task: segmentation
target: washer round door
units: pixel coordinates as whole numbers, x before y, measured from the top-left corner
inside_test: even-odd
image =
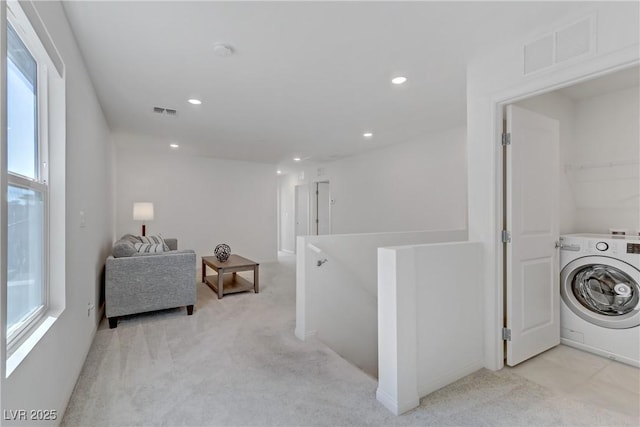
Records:
[[[561,295],[564,302],[576,315],[593,324],[612,329],[622,329],[635,327],[640,325],[640,271],[634,267],[622,261],[613,258],[598,256],[588,256],[573,260],[562,269],[561,276]]]

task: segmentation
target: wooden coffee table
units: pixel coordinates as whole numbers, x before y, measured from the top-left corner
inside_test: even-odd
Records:
[[[259,293],[259,264],[255,262],[238,255],[232,254],[227,261],[223,262],[219,261],[215,256],[208,256],[202,257],[202,282],[206,284],[216,292],[219,300],[226,294],[228,294],[246,291],[253,289],[255,293]],[[237,275],[237,272],[253,270],[253,284],[247,280]],[[217,274],[208,276],[205,273],[208,266],[217,272]]]

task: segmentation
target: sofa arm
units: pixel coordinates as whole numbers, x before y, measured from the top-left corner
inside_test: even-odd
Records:
[[[183,250],[148,256],[137,256],[118,258],[108,257],[106,264],[106,284],[105,289],[106,309],[106,316],[110,318],[119,316],[190,305],[196,305],[196,253],[192,250]]]

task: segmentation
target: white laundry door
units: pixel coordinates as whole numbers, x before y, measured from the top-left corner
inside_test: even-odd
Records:
[[[510,335],[506,345],[508,366],[513,366],[560,343],[559,305],[560,301],[558,251],[556,244],[559,238],[559,122],[516,106],[507,106],[507,131],[510,137],[510,144],[506,146],[506,228],[510,235],[510,242],[506,243],[506,328]]]

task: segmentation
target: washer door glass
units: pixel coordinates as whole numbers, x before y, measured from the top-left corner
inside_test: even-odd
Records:
[[[629,275],[612,266],[595,264],[585,266],[576,271],[571,286],[574,295],[583,306],[596,313],[609,316],[618,316],[626,314],[632,311],[638,303],[640,296],[638,286]]]
[[[587,256],[574,259],[566,264],[561,272],[560,289],[563,301],[572,312],[583,319],[593,324],[612,329],[623,329],[635,327],[640,325],[640,270],[633,266],[618,259],[600,256]]]

